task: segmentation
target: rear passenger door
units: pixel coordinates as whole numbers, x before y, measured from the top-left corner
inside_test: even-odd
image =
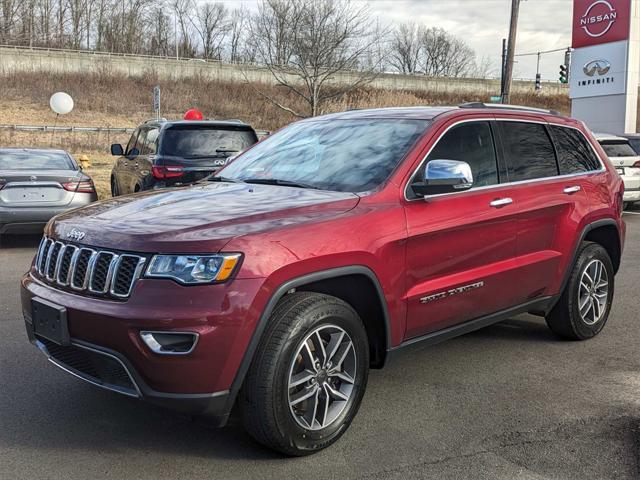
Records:
[[[544,120],[534,121],[497,121],[498,131],[514,200],[517,204],[518,226],[515,261],[519,273],[516,291],[516,303],[520,304],[542,297],[557,293],[562,275],[572,251],[580,219],[587,215],[589,206],[584,186],[579,176],[560,174],[557,151],[551,136],[550,128]]]

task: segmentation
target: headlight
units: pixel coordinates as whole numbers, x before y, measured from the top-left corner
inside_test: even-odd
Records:
[[[184,284],[197,284],[216,283],[223,282],[229,279],[241,259],[241,254],[221,254],[217,255],[155,255],[152,259],[150,263],[145,276],[148,277],[173,279]]]

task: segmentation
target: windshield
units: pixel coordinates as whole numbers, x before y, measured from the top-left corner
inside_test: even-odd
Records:
[[[371,190],[384,182],[411,147],[425,130],[429,122],[425,120],[368,119],[364,120],[330,120],[295,123],[269,137],[235,160],[220,172],[225,177],[247,181],[274,180],[305,185],[326,190],[357,192]]]
[[[628,142],[624,141],[606,141],[601,143],[602,146],[606,154],[610,157],[624,157],[635,156],[637,155],[633,149]]]
[[[76,169],[70,158],[64,153],[59,152],[39,151],[0,151],[0,170],[74,170]]]
[[[186,158],[203,157],[228,156],[246,149],[257,141],[253,132],[245,130],[226,129],[214,128],[210,126],[186,126],[168,128],[163,134],[161,142],[161,153],[167,156],[177,156]]]

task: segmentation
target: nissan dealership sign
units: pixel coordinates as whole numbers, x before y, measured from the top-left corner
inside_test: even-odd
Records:
[[[574,0],[572,39],[572,51],[570,74],[570,94],[572,101],[572,115],[585,121],[592,130],[614,133],[636,132],[636,126],[639,69],[640,70],[640,0]]]
[[[614,42],[628,39],[630,23],[630,0],[575,0],[574,5],[572,45],[574,49],[609,42]]]

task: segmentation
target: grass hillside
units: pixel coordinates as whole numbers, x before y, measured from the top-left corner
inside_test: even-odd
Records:
[[[151,103],[153,86],[158,85],[162,88],[162,116],[171,119],[180,118],[183,112],[192,107],[200,108],[207,118],[223,119],[236,118],[252,124],[256,129],[272,131],[296,120],[294,116],[276,107],[257,92],[262,92],[297,111],[303,110],[302,102],[279,87],[258,84],[213,82],[197,77],[186,80],[162,80],[152,77],[129,77],[122,75],[84,74],[47,74],[22,72],[0,75],[0,124],[54,125],[116,127],[133,127],[153,116]],[[115,142],[126,143],[127,134],[72,132],[24,132],[0,129],[0,146],[52,146],[66,149],[76,156],[87,155],[92,163],[87,172],[93,176],[101,197],[108,196],[109,174],[113,159],[108,153],[110,144]],[[415,91],[393,91],[369,88],[363,88],[325,106],[325,113],[357,108],[423,105],[454,105],[469,101],[487,101],[486,94],[465,92],[458,94]],[[537,95],[533,93],[513,95],[513,103],[554,109],[566,113],[570,107],[569,99],[563,95]],[[56,119],[48,104],[49,96],[56,91],[66,91],[74,98],[75,108],[71,113]]]

